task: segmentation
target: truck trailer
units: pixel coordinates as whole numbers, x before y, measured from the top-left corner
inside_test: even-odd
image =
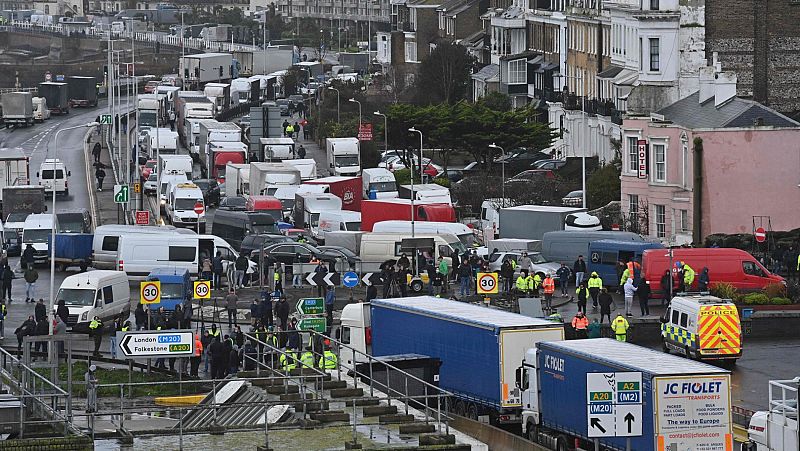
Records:
[[[3,195],[5,188],[20,185],[28,185],[30,182],[30,164],[29,157],[26,156],[22,148],[17,147],[15,148],[0,148],[0,210],[3,206]]]
[[[97,82],[94,77],[82,76],[69,76],[67,80],[69,96],[69,101],[70,107],[93,107],[97,106]]]
[[[48,107],[51,113],[58,114],[69,114],[69,87],[67,83],[61,82],[43,82],[38,84],[38,95],[45,98]]]
[[[564,230],[566,218],[570,214],[586,210],[581,208],[550,206],[529,205],[523,205],[514,207],[502,208],[499,213],[499,238],[515,238],[541,240],[545,232]]]
[[[203,84],[209,82],[220,82],[232,79],[232,68],[233,58],[230,53],[200,53],[202,54],[187,55],[180,58],[180,73],[183,74],[184,79],[192,83],[196,83]]]
[[[2,94],[2,115],[4,124],[9,125],[28,127],[34,124],[34,118],[32,95],[30,92],[9,92]]]
[[[305,184],[320,185],[329,185],[329,193],[336,195],[342,200],[342,209],[351,211],[360,212],[362,199],[360,193],[362,186],[362,182],[361,177],[330,176],[306,181]]]
[[[376,222],[390,220],[401,220],[408,221],[412,220],[412,201],[409,199],[392,199],[370,200],[361,200],[362,224],[362,231],[372,231],[373,226]],[[456,218],[455,211],[452,206],[447,204],[414,202],[413,210],[413,220],[419,221],[455,222]]]

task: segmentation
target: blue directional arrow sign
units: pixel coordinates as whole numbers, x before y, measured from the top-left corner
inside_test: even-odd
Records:
[[[342,279],[342,283],[345,287],[350,288],[357,286],[359,282],[359,278],[357,273],[349,271],[343,275]]]

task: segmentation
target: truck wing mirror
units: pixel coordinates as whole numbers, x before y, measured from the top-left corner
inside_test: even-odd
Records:
[[[67,171],[67,176],[70,177],[71,177],[71,171]]]
[[[663,314],[660,318],[660,322],[663,324],[668,322],[668,314],[669,310]]]

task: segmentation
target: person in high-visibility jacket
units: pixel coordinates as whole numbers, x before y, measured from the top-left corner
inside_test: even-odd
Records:
[[[536,292],[537,297],[539,294],[539,289],[541,288],[542,284],[542,278],[540,274],[535,272],[532,276],[532,278],[533,284],[531,289]]]
[[[210,329],[209,331],[209,335],[211,336],[212,342],[214,338],[219,337],[221,338],[220,331],[217,327],[216,324],[212,324]]]
[[[289,372],[295,369],[297,365],[296,355],[294,351],[288,351],[280,355],[279,362],[280,366],[284,371]]]
[[[622,314],[618,314],[611,324],[611,328],[615,335],[617,341],[621,341],[623,342],[627,341],[627,331],[629,328],[629,324],[626,318]]]
[[[307,350],[301,354],[300,361],[302,368],[314,368],[315,359],[313,353],[309,350]]]
[[[280,293],[280,296],[284,295],[283,294],[282,281],[280,269],[280,265],[276,264],[273,276],[274,280],[274,291]]]
[[[100,355],[99,349],[101,345],[102,339],[102,333],[103,325],[98,316],[95,316],[91,321],[88,327],[89,329],[89,335],[93,336],[95,345],[94,350],[94,355]]]
[[[583,312],[579,311],[578,312],[571,322],[572,327],[575,333],[576,338],[580,339],[587,338],[587,329],[589,324],[588,319]]]
[[[682,266],[683,270],[683,283],[685,291],[691,291],[692,287],[696,274],[693,268],[684,262]]]
[[[201,360],[203,353],[203,345],[201,340],[199,334],[195,334],[194,340],[195,342],[195,351],[194,355],[190,359],[190,375],[194,377],[198,377],[198,372]]]
[[[324,369],[336,369],[338,362],[338,357],[331,350],[327,349],[324,352],[322,358],[321,356],[318,363],[318,367]]]
[[[544,307],[547,309],[551,309],[552,298],[555,290],[555,282],[552,276],[552,274],[548,273],[542,283],[543,290],[544,294]]]
[[[516,289],[520,295],[525,295],[528,291],[528,274],[526,270],[523,270],[517,278],[515,284]]]
[[[632,278],[632,272],[630,269],[626,268],[623,272],[620,281],[619,285],[622,286],[624,285],[626,281],[630,278]]]
[[[587,285],[593,304],[593,308],[597,308],[598,304],[598,298],[600,291],[603,286],[602,280],[596,272],[592,272],[592,273],[588,280]]]

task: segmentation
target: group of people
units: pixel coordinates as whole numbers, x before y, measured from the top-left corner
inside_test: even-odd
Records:
[[[223,290],[223,276],[227,279],[229,288],[234,289],[244,288],[250,285],[253,274],[251,268],[249,256],[242,252],[233,263],[225,265],[225,260],[219,250],[214,257],[204,257],[200,264],[200,279],[211,281],[211,288],[215,290]]]
[[[283,123],[282,122],[283,136],[287,137],[300,139],[302,134],[303,139],[310,139],[313,128],[310,122],[303,118],[302,121],[292,123],[285,119]],[[306,155],[300,156],[298,155],[299,158],[304,158]]]

